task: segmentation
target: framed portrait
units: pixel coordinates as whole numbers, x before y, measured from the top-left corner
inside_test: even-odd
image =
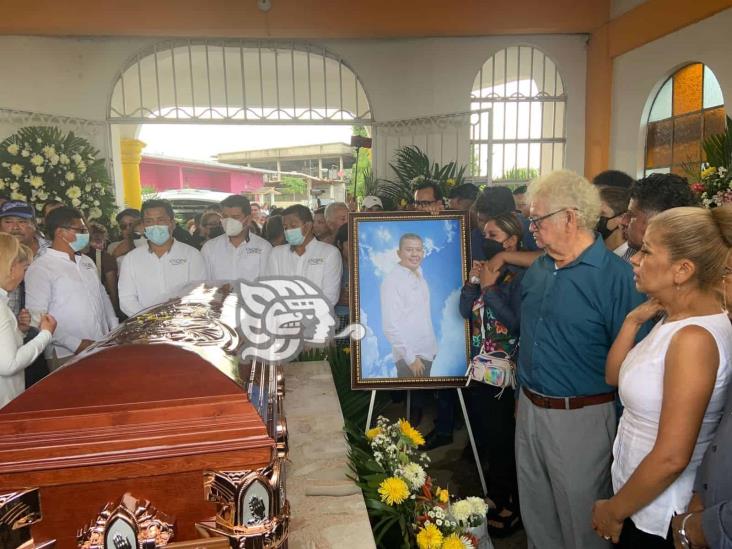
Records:
[[[431,388],[464,386],[469,354],[469,322],[460,315],[459,307],[460,293],[468,272],[468,220],[466,212],[447,211],[437,215],[420,212],[388,212],[356,213],[349,216],[350,305],[351,322],[361,324],[365,330],[364,338],[351,341],[352,387],[356,389],[374,389]]]

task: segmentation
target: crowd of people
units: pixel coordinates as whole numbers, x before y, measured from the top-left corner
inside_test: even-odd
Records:
[[[494,504],[487,519],[494,536],[508,534],[523,522],[531,548],[568,549],[619,547],[732,547],[732,477],[726,470],[732,459],[731,375],[732,329],[726,306],[732,295],[727,278],[732,272],[732,208],[701,209],[686,180],[673,174],[654,174],[636,181],[619,171],[603,172],[591,182],[570,171],[556,171],[516,189],[459,185],[445,198],[438,184],[425,180],[415,190],[410,209],[437,214],[446,209],[469,212],[471,265],[460,298],[460,312],[470,324],[471,354],[500,351],[516,365],[518,388],[514,391],[474,382],[466,393],[479,454],[488,471],[489,496]],[[168,201],[153,199],[116,215],[120,239],[109,243],[109,228],[86,221],[80,211],[60,203],[47,203],[38,222],[32,204],[0,199],[0,407],[114,329],[119,322],[167,299],[197,281],[254,280],[261,275],[302,276],[321,289],[343,325],[349,321],[349,204],[337,202],[312,210],[300,204],[266,213],[243,196],[231,195],[181,228]],[[436,427],[425,437],[427,450],[452,442],[455,425],[455,391],[436,391]],[[399,377],[427,376],[436,348],[397,357]],[[422,245],[420,236],[408,234],[400,241],[399,256],[405,266]],[[372,195],[362,200],[361,211],[383,211],[381,199]],[[411,275],[407,267],[394,273],[394,284]],[[394,326],[405,321],[393,310]]]

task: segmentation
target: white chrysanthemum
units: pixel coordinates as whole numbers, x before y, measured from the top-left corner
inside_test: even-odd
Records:
[[[470,503],[466,500],[459,500],[450,506],[450,514],[458,521],[462,523],[467,523],[468,520],[472,513],[472,507]]]
[[[87,166],[85,162],[81,161],[77,164],[77,168],[79,171],[79,173],[85,173],[86,169],[87,171]]]
[[[17,144],[13,143],[8,146],[6,150],[10,154],[14,156],[18,154],[19,150],[19,148]]]
[[[45,157],[50,159],[52,157],[56,154],[55,148],[52,146],[47,146],[43,147],[42,151]]]
[[[12,182],[11,181],[10,188],[13,190],[17,190],[19,187],[19,183],[16,181]]]
[[[94,206],[100,206],[100,204],[99,200],[94,200],[93,203]]]
[[[29,155],[30,157],[30,151],[27,149],[25,149],[21,151],[21,156],[25,158],[27,158]]]
[[[58,164],[60,160],[60,159],[59,155],[55,154],[49,158],[50,163],[54,166]]]
[[[16,177],[20,177],[23,173],[23,167],[19,164],[13,164],[10,168],[10,173]]]
[[[73,207],[77,208],[81,205],[81,201],[77,198],[73,198],[71,202]]]
[[[65,178],[68,181],[74,181],[75,179],[75,174],[72,172],[70,171],[66,173]]]
[[[88,218],[91,219],[97,219],[102,217],[102,212],[99,208],[95,207],[92,207],[89,211]]]
[[[468,497],[464,500],[470,505],[472,515],[483,516],[488,512],[488,506],[485,501],[481,498],[472,496],[474,497]]]
[[[81,190],[76,186],[71,186],[66,192],[66,196],[71,199],[78,199],[81,195]]]
[[[40,166],[44,163],[44,159],[41,155],[35,154],[31,157],[30,163],[31,161],[31,163],[36,166]]]
[[[90,192],[92,188],[91,184],[87,184],[84,189],[86,193],[87,192]]]
[[[41,174],[45,172],[45,169],[41,166],[39,166],[35,168],[36,173]]]
[[[13,191],[10,196],[11,199],[14,200],[26,202],[27,201],[27,197],[23,194],[16,191]]]
[[[77,164],[82,161],[82,157],[77,153],[73,155],[71,157],[76,164],[77,162]]]
[[[402,475],[404,479],[410,486],[414,490],[418,490],[424,485],[426,478],[426,474],[423,468],[416,463],[410,462],[402,468]]]
[[[475,549],[475,548],[471,540],[465,536],[461,536],[460,539],[461,544],[462,542],[463,549]]]
[[[44,184],[42,177],[38,176],[33,176],[30,180],[30,185],[35,189],[41,188]]]

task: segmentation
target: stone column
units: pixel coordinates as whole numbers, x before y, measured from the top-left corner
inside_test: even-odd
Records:
[[[123,138],[120,142],[124,196],[125,206],[138,209],[141,207],[142,199],[140,169],[141,155],[143,148],[147,145],[143,142],[136,139]]]

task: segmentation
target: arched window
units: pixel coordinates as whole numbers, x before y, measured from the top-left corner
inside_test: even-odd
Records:
[[[699,165],[704,159],[701,144],[708,136],[724,131],[725,117],[723,95],[717,79],[708,67],[700,63],[694,63],[681,68],[665,81],[654,98],[647,121],[647,132],[645,148],[644,175],[654,172],[667,173],[671,172],[686,176],[684,165]]]
[[[118,75],[110,100],[109,121],[117,123],[146,123],[195,122],[247,124],[280,123],[371,124],[372,117],[367,97],[361,82],[344,60],[323,49],[306,44],[254,43],[243,41],[171,41],[158,44],[136,55]]]
[[[475,78],[471,95],[470,171],[473,175],[507,183],[527,181],[539,174],[563,167],[566,139],[565,116],[567,99],[562,78],[555,63],[539,49],[528,46],[513,46],[498,52],[486,61]]]

